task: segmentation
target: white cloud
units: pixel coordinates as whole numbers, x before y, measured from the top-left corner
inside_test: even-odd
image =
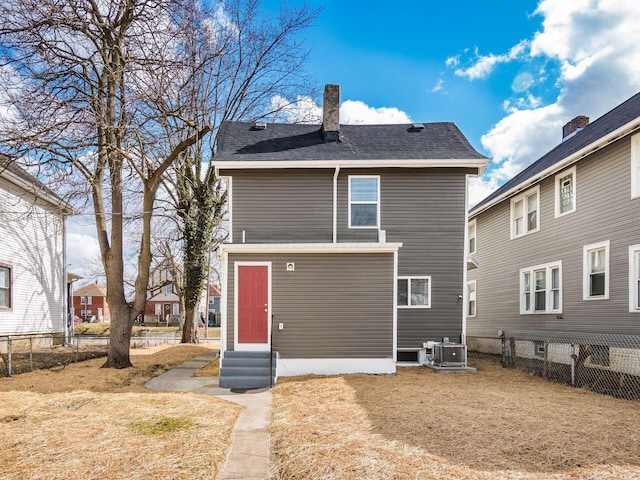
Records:
[[[481,57],[475,65],[465,70],[464,75],[471,80],[489,74],[500,62],[529,61],[557,62],[558,72],[555,81],[559,93],[554,100],[543,105],[541,99],[529,91],[551,74],[548,68],[542,67],[535,82],[531,83],[527,77],[514,78],[513,91],[521,96],[505,100],[504,105],[506,115],[482,137],[482,144],[489,152],[495,165],[471,185],[470,202],[474,203],[560,143],[562,126],[572,118],[581,114],[588,115],[592,121],[608,111],[640,90],[640,45],[637,41],[640,21],[640,3],[636,0],[542,0],[535,13],[542,17],[542,28],[531,39],[521,42],[504,55]],[[529,45],[529,49],[523,49],[514,54],[514,49]]]
[[[271,110],[275,112],[273,121],[285,123],[302,123],[319,124],[322,120],[322,108],[315,103],[313,99],[307,96],[298,96],[296,101],[292,102],[281,96],[276,96],[271,99]]]
[[[361,101],[347,100],[340,105],[340,124],[388,124],[411,123],[411,119],[406,113],[394,107],[371,107]],[[278,112],[275,117],[275,121],[289,123],[305,123],[320,124],[322,120],[322,107],[317,105],[310,97],[298,97],[297,102],[291,102],[280,95],[271,99],[271,109]]]
[[[507,63],[521,57],[526,51],[529,45],[528,41],[525,40],[512,47],[508,53],[499,55],[490,54],[485,56],[477,55],[476,49],[477,60],[474,65],[467,68],[460,68],[455,70],[456,76],[466,77],[470,80],[487,78],[498,64],[503,63]],[[449,59],[444,63],[450,67]]]
[[[406,113],[394,107],[372,107],[367,105],[361,101],[347,100],[340,106],[340,122],[344,124],[390,124],[411,123],[411,120]]]
[[[93,281],[100,264],[100,251],[95,231],[95,225],[91,223],[88,224],[84,221],[80,219],[83,215],[79,217],[71,217],[67,224],[67,258],[68,270],[73,273],[83,276],[85,279]]]
[[[433,93],[435,93],[444,89],[444,81],[441,77],[432,88],[430,92]]]

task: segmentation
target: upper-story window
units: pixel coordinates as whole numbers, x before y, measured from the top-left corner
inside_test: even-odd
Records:
[[[469,253],[472,254],[476,253],[476,219],[469,221],[468,228],[468,245]]]
[[[80,300],[81,305],[85,305],[86,303],[86,297],[81,295]]]
[[[349,176],[349,228],[379,228],[380,200],[380,176]]]
[[[562,292],[561,285],[562,279],[561,262],[552,263],[530,267],[520,270],[520,289],[521,293],[520,314],[533,313],[542,313],[561,312],[562,308]]]
[[[92,303],[92,296],[87,296],[86,299],[86,303],[87,305],[91,305]]]
[[[11,285],[12,287],[11,269],[5,266],[0,266],[0,308],[11,308]]]
[[[555,216],[557,217],[576,211],[576,168],[574,167],[555,176]]]
[[[600,243],[584,246],[583,251],[583,300],[601,299],[609,299],[609,252],[610,242],[606,241]]]
[[[631,197],[634,198],[640,197],[640,134],[637,134],[631,137]]]
[[[173,292],[173,288],[172,284],[166,284],[168,285],[164,285],[161,289],[161,292],[165,294],[170,294]]]
[[[636,245],[629,246],[629,311],[633,313],[640,313],[640,244]]]
[[[539,230],[539,186],[536,187],[516,197],[511,200],[511,239]]]

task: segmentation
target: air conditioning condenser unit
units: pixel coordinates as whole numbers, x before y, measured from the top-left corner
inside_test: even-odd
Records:
[[[434,363],[442,367],[466,367],[467,363],[466,358],[466,345],[451,343],[436,343],[433,347],[433,351]]]

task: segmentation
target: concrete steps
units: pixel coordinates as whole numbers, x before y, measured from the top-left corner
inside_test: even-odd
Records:
[[[275,375],[277,354],[273,352],[273,364],[270,363],[270,352],[225,351],[220,368],[219,386],[223,388],[238,389],[259,388],[265,387],[275,384]]]

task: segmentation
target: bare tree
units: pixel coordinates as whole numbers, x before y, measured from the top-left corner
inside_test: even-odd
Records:
[[[3,0],[0,4],[0,115],[0,150],[28,164],[39,164],[43,173],[84,184],[91,196],[112,318],[110,346],[105,367],[123,368],[130,366],[129,352],[132,323],[144,309],[152,259],[151,226],[158,190],[170,167],[176,164],[173,194],[183,227],[187,321],[193,322],[206,271],[201,268],[224,200],[210,163],[215,151],[215,136],[222,120],[256,118],[269,114],[270,99],[275,95],[294,98],[303,84],[301,70],[306,54],[296,35],[310,24],[317,14],[305,8],[283,9],[277,19],[268,21],[259,15],[257,0],[233,0],[213,4],[197,0]],[[125,252],[137,252],[133,301],[127,301],[125,286]],[[124,227],[133,221],[138,231],[137,246],[125,244]],[[194,342],[194,335],[182,339]]]
[[[198,306],[209,271],[209,253],[221,239],[216,230],[223,217],[227,192],[216,177],[213,165],[217,134],[221,122],[231,120],[255,120],[270,116],[283,107],[282,103],[273,103],[274,98],[297,98],[302,91],[312,96],[313,91],[302,67],[308,56],[297,35],[313,22],[319,12],[307,8],[281,8],[279,18],[269,21],[260,15],[257,1],[236,1],[219,4],[210,12],[199,11],[185,23],[194,34],[193,39],[185,47],[191,59],[191,83],[184,88],[185,106],[191,105],[190,117],[200,117],[202,124],[210,125],[215,133],[212,137],[200,139],[181,153],[173,168],[167,191],[173,200],[181,223],[184,270],[185,319],[181,342],[189,343],[198,342],[197,318]]]
[[[7,0],[0,3],[0,43],[1,67],[0,76],[4,117],[0,127],[0,145],[8,154],[45,167],[49,172],[81,176],[90,188],[107,286],[107,300],[112,313],[111,338],[106,367],[123,368],[131,365],[129,355],[131,328],[137,315],[143,311],[151,261],[150,228],[155,198],[162,176],[182,152],[212,131],[211,125],[184,116],[177,93],[190,71],[183,68],[184,58],[180,46],[185,43],[182,19],[197,5],[160,0]],[[123,228],[126,214],[136,210],[140,224],[135,298],[131,303],[126,300],[123,276]],[[140,185],[138,209],[125,205],[125,184]],[[165,105],[167,111],[158,111],[158,105]]]

